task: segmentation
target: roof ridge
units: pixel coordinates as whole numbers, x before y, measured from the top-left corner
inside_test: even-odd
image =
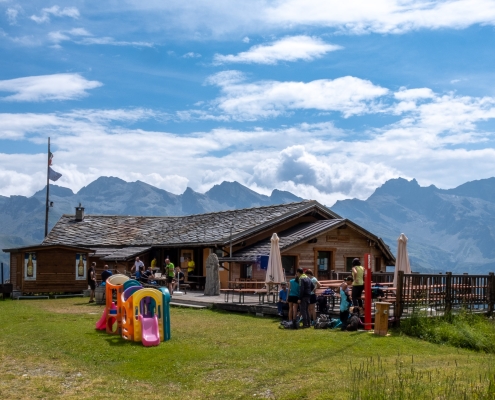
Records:
[[[148,218],[180,218],[196,216],[203,216],[233,212],[243,211],[246,210],[263,209],[280,207],[307,203],[316,202],[316,200],[305,200],[298,202],[285,203],[279,204],[267,205],[255,207],[236,208],[227,210],[215,211],[207,213],[202,213],[194,214],[167,216],[169,215],[161,216],[131,215],[91,214],[85,214],[85,218],[88,217],[113,217],[111,218],[120,217]],[[74,214],[63,214],[62,217],[74,217]]]

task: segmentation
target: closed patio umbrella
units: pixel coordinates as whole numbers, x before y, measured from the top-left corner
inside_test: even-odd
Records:
[[[279,283],[285,281],[285,276],[283,268],[282,263],[279,245],[279,238],[277,234],[273,233],[271,240],[271,245],[268,263],[265,281],[266,283],[273,282]]]
[[[396,262],[394,274],[394,282],[393,280],[394,287],[397,287],[398,271],[402,271],[407,274],[411,273],[409,258],[407,250],[407,243],[408,239],[402,232],[398,239],[398,244]]]

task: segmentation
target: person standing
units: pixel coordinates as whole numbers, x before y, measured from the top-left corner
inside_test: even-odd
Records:
[[[362,313],[363,310],[363,302],[361,298],[362,294],[364,290],[364,268],[361,264],[359,258],[355,258],[352,263],[353,266],[352,271],[353,282],[352,291],[352,301],[354,306],[359,308]]]
[[[298,303],[300,306],[300,310],[303,324],[303,328],[310,328],[309,305],[310,301],[311,293],[313,289],[313,284],[308,276],[304,272],[303,268],[297,268],[296,274],[299,278],[299,298]]]
[[[283,310],[288,308],[288,296],[287,283],[282,281],[281,285],[281,289],[279,292],[279,300],[277,304],[278,314],[278,315],[283,317]]]
[[[157,267],[157,261],[155,256],[151,262],[151,268],[153,273],[154,273],[158,272],[156,271]]]
[[[132,270],[130,271],[135,273],[136,280],[139,280],[141,276],[141,274],[144,268],[144,263],[141,261],[140,261],[139,257],[136,257],[134,265],[131,269]]]
[[[298,329],[298,315],[297,317],[298,312],[299,288],[299,279],[297,276],[289,281],[289,295],[288,299],[289,307],[289,316],[288,314],[289,321],[292,321],[294,329]]]
[[[311,324],[315,324],[316,322],[316,301],[317,303],[316,289],[320,289],[321,285],[317,279],[313,274],[312,270],[308,269],[307,271],[306,269],[306,274],[310,279],[314,286],[314,289],[311,291],[309,305],[309,315],[311,320],[312,320]]]
[[[167,278],[167,285],[171,296],[173,293],[174,286],[175,268],[174,264],[169,261],[171,260],[167,258],[166,260],[165,258],[165,271]]]
[[[191,274],[193,274],[195,269],[195,263],[192,259],[188,258],[186,258],[187,263],[187,267],[188,277]]]
[[[353,282],[353,278],[349,275],[344,282],[340,286],[340,320],[342,324],[341,329],[346,331],[349,318],[349,310],[351,303],[352,305],[351,299],[349,293],[349,287]]]
[[[88,271],[88,275],[87,277],[88,281],[88,285],[90,288],[90,298],[89,303],[93,303],[95,302],[94,298],[95,294],[96,282],[96,273],[95,271],[96,263],[94,262],[93,261]]]

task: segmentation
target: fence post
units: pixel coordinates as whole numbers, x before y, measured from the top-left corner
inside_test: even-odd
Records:
[[[452,273],[450,272],[446,272],[446,283],[445,304],[445,313],[447,313],[451,312],[452,306]]]
[[[493,272],[490,272],[488,275],[487,287],[487,291],[488,311],[487,313],[490,317],[493,313],[495,304],[495,276]]]
[[[394,313],[398,323],[400,324],[400,319],[402,315],[402,308],[403,286],[403,282],[404,272],[402,271],[398,271],[397,283],[396,292],[396,300],[395,309]]]

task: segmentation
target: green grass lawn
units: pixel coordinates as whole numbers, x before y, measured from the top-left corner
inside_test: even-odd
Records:
[[[172,340],[151,348],[94,330],[94,325],[101,315],[104,307],[87,304],[86,298],[30,301],[0,301],[0,398],[19,399],[26,398],[50,398],[195,399],[299,399],[398,398],[393,390],[399,390],[403,398],[424,398],[430,392],[432,398],[444,398],[446,388],[458,388],[449,398],[463,398],[460,391],[468,390],[471,397],[492,398],[488,391],[493,379],[494,356],[482,353],[429,343],[392,332],[387,338],[363,332],[352,333],[328,330],[283,330],[278,328],[279,320],[208,310],[171,309],[172,325]],[[410,391],[414,391],[416,397],[408,397]],[[364,389],[359,394],[356,388]]]

